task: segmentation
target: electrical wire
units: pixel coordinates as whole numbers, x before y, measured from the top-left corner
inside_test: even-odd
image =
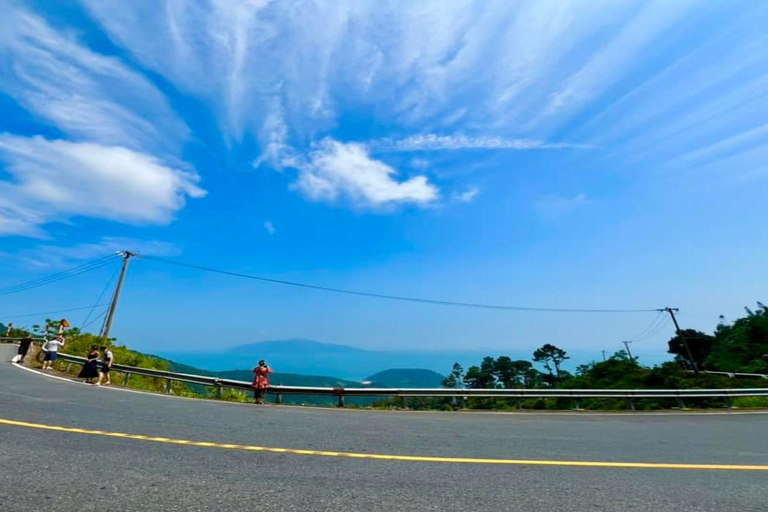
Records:
[[[663,311],[659,311],[652,321],[644,329],[634,336],[628,339],[628,341],[635,341],[639,339],[648,332],[656,326],[656,324],[661,318],[664,313]]]
[[[471,303],[429,299],[364,292],[309,284],[269,278],[260,276],[228,271],[170,260],[152,256],[136,255],[146,260],[151,260],[173,265],[237,277],[278,284],[322,291],[380,299],[403,301],[443,306],[447,306],[471,308],[514,311],[543,312],[572,313],[637,313],[656,312],[659,308],[649,309],[588,309],[566,308],[554,308],[511,306],[489,304]]]
[[[102,300],[105,294],[110,287],[121,267],[116,267],[113,273],[97,299],[93,307],[89,312],[85,318],[82,323],[83,327],[90,324],[88,323],[90,318],[97,306]]]
[[[109,264],[115,259],[116,255],[109,255],[77,266],[70,269],[33,280],[4,288],[0,288],[0,296],[21,292],[81,275],[103,267]]]
[[[665,317],[663,321],[657,325],[657,327],[647,333],[643,336],[638,338],[633,341],[642,341],[650,338],[654,336],[669,325],[671,321],[669,317]]]
[[[107,305],[107,307],[98,315],[92,318],[89,322],[81,324],[81,328],[80,326],[81,331],[88,327],[90,325],[102,319],[105,319],[107,314],[109,310],[109,305]]]
[[[89,306],[73,308],[58,310],[35,313],[31,314],[15,315],[8,315],[8,318],[14,320],[18,318],[23,318],[39,316],[57,313],[60,313],[76,311],[80,311],[93,308],[90,304]],[[107,306],[110,304],[98,304],[97,306]]]

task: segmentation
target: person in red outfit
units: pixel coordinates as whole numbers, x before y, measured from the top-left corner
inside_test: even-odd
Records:
[[[253,370],[255,375],[253,383],[254,391],[255,404],[263,404],[266,393],[269,386],[269,374],[273,372],[265,360],[260,360],[257,365]]]

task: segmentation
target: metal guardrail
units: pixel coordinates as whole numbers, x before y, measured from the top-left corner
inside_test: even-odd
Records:
[[[731,378],[760,378],[768,380],[768,375],[764,374],[752,373],[740,373],[732,372],[710,371],[701,371],[701,373],[724,376]]]
[[[339,407],[345,406],[345,397],[394,397],[401,398],[406,406],[408,398],[419,397],[450,397],[464,400],[471,397],[480,398],[514,398],[520,400],[527,398],[568,398],[574,401],[574,408],[578,408],[578,399],[591,398],[614,398],[625,399],[629,409],[634,410],[634,399],[652,398],[675,399],[680,409],[685,408],[683,400],[694,398],[725,398],[728,404],[732,406],[732,399],[739,397],[759,397],[768,396],[768,388],[698,389],[476,389],[426,388],[411,389],[403,388],[341,388],[286,386],[270,386],[268,393],[275,395],[277,403],[281,403],[283,395],[308,395],[337,397]],[[219,399],[224,388],[253,390],[250,382],[195,375],[114,364],[111,369],[125,374],[121,386],[126,387],[132,375],[167,379],[166,393],[171,393],[173,381],[216,388]],[[68,362],[68,371],[72,364],[83,364],[86,358],[59,353],[59,359]]]

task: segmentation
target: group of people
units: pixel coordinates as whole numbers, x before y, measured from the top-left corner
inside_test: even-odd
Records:
[[[95,345],[92,345],[85,362],[78,376],[80,378],[84,378],[86,383],[98,386],[111,384],[110,377],[110,373],[114,360],[113,352],[106,346],[99,347]],[[93,379],[97,379],[95,383]]]
[[[85,379],[85,383],[96,385],[111,385],[110,372],[114,362],[114,353],[106,346],[92,345],[78,377]],[[56,337],[51,337],[51,332],[55,326],[46,324],[44,339],[41,349],[43,353],[43,365],[42,370],[51,370],[58,357],[59,349],[65,345],[64,330],[71,325],[65,318],[58,322]],[[33,340],[32,336],[25,336],[19,340],[19,346],[17,354],[13,361],[18,364],[23,363],[30,350]]]

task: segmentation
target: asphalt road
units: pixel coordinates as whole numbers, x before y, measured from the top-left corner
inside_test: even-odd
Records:
[[[5,512],[90,510],[343,511],[440,510],[548,511],[567,510],[612,511],[768,511],[768,472],[469,464],[371,460],[199,447],[38,429],[0,424],[0,510]],[[580,461],[768,465],[768,414],[492,414],[384,412],[248,405],[184,399],[101,388],[61,381],[22,370],[8,363],[14,347],[0,345],[0,419],[49,425],[219,443],[347,452],[444,457]]]

